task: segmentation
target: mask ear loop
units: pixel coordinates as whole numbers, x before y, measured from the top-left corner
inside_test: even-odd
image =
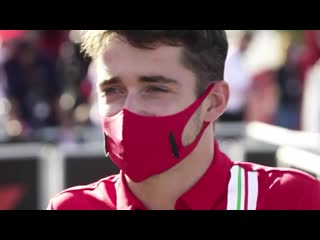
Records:
[[[215,82],[211,82],[204,92],[198,98],[193,104],[188,107],[189,109],[189,110],[186,111],[189,111],[188,115],[188,119],[183,120],[183,123],[181,123],[184,127],[192,117],[192,116],[205,100],[208,96],[211,91],[215,85]],[[175,141],[179,142],[178,143],[177,146],[182,146],[182,136],[175,136]],[[197,109],[192,112],[190,112],[190,111],[191,106],[192,108],[196,107]]]
[[[175,158],[178,159],[180,158],[179,149],[176,138],[175,137],[173,132],[171,131],[168,136],[169,137],[170,147],[171,145],[171,150]],[[203,98],[200,104],[198,105],[200,106],[207,96],[206,92],[208,91],[208,93],[210,92],[213,87],[214,87],[215,83],[210,83],[204,93],[202,93]],[[201,130],[196,138],[194,142],[198,142],[202,134],[208,125],[208,124],[204,123]]]

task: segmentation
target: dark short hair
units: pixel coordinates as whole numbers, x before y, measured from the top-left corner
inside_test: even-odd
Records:
[[[84,30],[81,34],[81,43],[82,49],[86,54],[94,59],[99,55],[105,44],[107,39],[119,36],[125,37],[126,40],[133,46],[138,48],[153,49],[159,43],[172,46],[182,46],[184,50],[182,58],[182,64],[187,68],[194,72],[199,81],[197,83],[197,95],[199,95],[203,92],[210,82],[215,81],[223,80],[224,76],[224,72],[225,62],[228,50],[228,43],[226,33],[224,30]]]

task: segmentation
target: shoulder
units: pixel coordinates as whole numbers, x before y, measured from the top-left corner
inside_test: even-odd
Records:
[[[60,192],[51,198],[47,208],[49,210],[90,210],[113,209],[115,205],[116,193],[116,189],[115,185],[119,177],[118,175],[113,175],[102,179],[96,182],[86,185],[76,186],[68,188]]]
[[[238,164],[247,171],[256,172],[258,177],[258,185],[259,189],[258,202],[257,207],[265,208],[278,209],[320,209],[320,181],[308,173],[296,169],[288,168],[267,167],[257,164],[243,162]]]

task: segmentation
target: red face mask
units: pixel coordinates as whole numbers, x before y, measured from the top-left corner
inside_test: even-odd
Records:
[[[189,120],[210,92],[214,85],[212,83],[207,89],[203,95],[199,97],[196,101],[184,110],[176,114],[165,116],[141,116],[124,109],[117,114],[111,117],[105,117],[101,120],[105,138],[105,150],[113,162],[127,175],[135,182],[139,182],[144,180],[151,176],[162,173],[176,165],[192,152],[198,143],[204,131],[210,122],[204,122],[202,126],[201,130],[195,140],[187,146],[183,146],[181,138],[184,128]]]

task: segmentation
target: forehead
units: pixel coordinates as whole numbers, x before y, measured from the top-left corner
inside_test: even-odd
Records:
[[[193,72],[186,68],[182,63],[183,51],[183,47],[178,47],[163,45],[158,45],[153,49],[145,49],[133,47],[123,39],[119,38],[115,38],[110,41],[106,41],[104,49],[101,52],[100,56],[97,60],[98,71],[101,74],[107,74],[113,76],[124,76],[153,75],[164,75],[168,77],[182,79],[194,78]]]
[[[116,52],[123,51],[137,55],[142,55],[147,56],[151,54],[153,55],[162,56],[168,56],[166,55],[174,56],[179,55],[182,48],[183,47],[165,45],[160,43],[155,43],[150,46],[150,48],[144,48],[136,47],[132,45],[124,38],[120,36],[119,37],[110,39],[111,40],[106,40],[104,49],[103,54],[108,55],[116,54]]]

